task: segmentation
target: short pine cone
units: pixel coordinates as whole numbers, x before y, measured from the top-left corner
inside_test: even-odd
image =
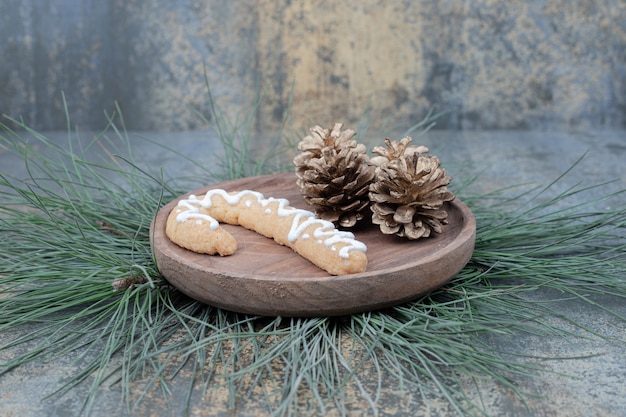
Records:
[[[442,225],[447,224],[447,212],[444,207],[445,202],[453,200],[456,196],[446,187],[452,180],[446,174],[445,170],[439,167],[440,161],[435,155],[427,155],[428,148],[421,146],[408,146],[412,138],[406,137],[399,141],[385,140],[387,147],[374,147],[373,153],[380,155],[371,159],[372,164],[376,166],[374,182],[370,186],[369,197],[372,203],[372,222],[378,225],[384,234],[394,234],[412,240],[430,236],[432,232],[442,233]]]
[[[370,201],[368,196],[369,186],[374,176],[374,167],[370,165],[365,145],[357,143],[353,138],[356,133],[350,129],[342,130],[342,124],[337,122],[331,130],[316,126],[310,129],[310,134],[302,139],[298,145],[299,154],[293,160],[297,177],[297,184],[304,199],[313,206],[313,210],[317,216],[343,227],[351,227],[369,214]]]

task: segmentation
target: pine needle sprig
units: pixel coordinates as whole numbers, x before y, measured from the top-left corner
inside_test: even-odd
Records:
[[[512,188],[472,195],[469,181],[454,191],[473,210],[478,224],[476,249],[470,262],[448,285],[417,300],[393,308],[349,316],[298,319],[257,317],[228,312],[193,301],[168,285],[159,274],[150,249],[149,225],[157,211],[167,202],[189,190],[188,179],[181,181],[148,171],[136,161],[121,119],[111,116],[107,130],[86,141],[77,133],[68,133],[68,143],[62,147],[23,124],[19,133],[3,125],[0,148],[23,160],[27,175],[21,179],[0,171],[0,310],[0,331],[13,335],[1,343],[0,350],[28,347],[23,352],[0,364],[0,376],[28,363],[70,356],[80,365],[52,395],[61,395],[87,383],[90,387],[83,406],[87,414],[105,383],[118,383],[129,410],[144,404],[151,393],[158,392],[168,400],[183,391],[182,411],[190,411],[195,399],[225,392],[225,408],[232,410],[250,405],[274,415],[349,414],[351,410],[368,408],[375,413],[385,394],[383,386],[392,380],[399,390],[427,398],[442,398],[457,415],[484,414],[483,405],[468,395],[468,382],[491,378],[523,399],[530,393],[522,392],[516,381],[543,371],[518,352],[501,352],[489,341],[493,338],[514,336],[605,337],[556,311],[553,304],[572,298],[625,320],[598,301],[598,296],[626,297],[626,232],[626,210],[608,207],[623,195],[607,192],[606,199],[579,203],[581,194],[600,192],[606,184],[572,187],[553,196],[551,185],[514,195]],[[253,139],[236,123],[222,123],[220,129],[224,142],[228,177],[247,175],[238,163],[246,155],[237,154],[234,139],[247,142]],[[261,173],[271,157],[261,160],[252,173]],[[563,319],[574,328],[564,328],[547,318]]]

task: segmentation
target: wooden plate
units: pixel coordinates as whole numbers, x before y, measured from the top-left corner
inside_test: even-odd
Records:
[[[279,245],[272,240],[238,226],[222,225],[238,240],[238,250],[234,255],[223,257],[198,254],[182,248],[171,242],[165,234],[166,218],[177,202],[191,194],[201,195],[214,188],[236,191],[249,189],[261,192],[267,197],[287,198],[294,207],[309,209],[296,186],[295,174],[289,173],[245,178],[211,185],[182,196],[163,207],[154,219],[151,229],[153,249],[160,272],[170,283],[189,296],[207,304],[237,312],[275,316],[324,316],[348,314],[387,307],[408,301],[442,286],[461,270],[469,260],[474,248],[476,224],[474,217],[466,205],[457,199],[449,205],[449,223],[441,234],[425,239],[410,241],[394,236],[383,235],[375,224],[353,231],[356,237],[368,246],[368,267],[366,272],[352,275],[331,276],[294,252],[290,248]]]

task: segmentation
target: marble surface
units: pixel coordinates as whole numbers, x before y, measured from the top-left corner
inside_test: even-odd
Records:
[[[405,126],[420,120],[430,108],[453,111],[440,121],[443,128],[500,129],[624,128],[626,121],[626,2],[609,0],[499,1],[412,0],[347,2],[179,0],[84,1],[80,0],[5,0],[0,3],[0,112],[23,119],[38,130],[65,129],[64,94],[74,121],[84,129],[100,129],[118,102],[130,129],[179,131],[202,128],[212,116],[205,80],[227,114],[233,114],[253,108],[256,92],[263,91],[264,103],[252,126],[259,131],[276,130],[289,107],[294,121],[307,128],[314,123],[333,123],[338,116],[353,124],[363,113],[374,113],[373,121],[387,119]]]
[[[606,338],[588,334],[586,339],[520,335],[493,337],[485,342],[505,352],[528,355],[528,361],[545,369],[537,378],[517,378],[516,382],[522,390],[531,393],[527,409],[513,393],[487,377],[475,386],[468,379],[466,387],[473,400],[482,401],[486,410],[494,416],[597,417],[626,416],[626,392],[624,386],[626,375],[626,321],[580,301],[570,299],[554,304],[555,311],[562,316],[549,319],[549,323],[575,331],[567,319],[576,320]],[[481,172],[475,186],[484,191],[525,183],[530,187],[546,185],[559,176],[586,154],[573,170],[550,190],[555,194],[576,184],[591,185],[617,179],[602,190],[591,190],[575,197],[578,202],[592,201],[601,209],[610,204],[626,204],[624,193],[611,202],[597,200],[607,192],[626,189],[626,133],[622,131],[584,132],[464,131],[433,131],[415,140],[428,146],[446,163],[450,174],[458,177],[467,172]],[[21,367],[0,378],[0,415],[28,417],[77,415],[88,385],[79,385],[63,396],[51,396],[59,381],[81,367],[72,355]],[[158,394],[147,396],[134,411],[129,412],[122,402],[120,384],[106,384],[96,401],[92,416],[178,416],[182,414],[189,373],[184,369],[171,386],[174,400],[168,407]],[[385,385],[379,403],[381,416],[450,416],[455,414],[446,401],[436,397],[423,402],[418,393],[410,390],[403,392],[391,384]],[[209,161],[220,147],[208,132],[166,134],[145,132],[141,135],[161,144],[178,144],[181,152]],[[190,411],[191,416],[264,416],[265,412],[252,397],[235,413],[230,413],[222,402],[227,393],[219,390],[210,397],[193,396]],[[137,158],[148,166],[161,168],[179,176],[185,168],[179,164],[176,156],[151,143],[136,139],[135,147]],[[625,300],[606,296],[593,299],[626,318]],[[19,162],[0,151],[0,166],[3,172],[21,175]],[[351,405],[350,417],[373,415],[366,405],[357,402]],[[23,351],[27,346],[0,351],[0,360],[4,361]],[[543,301],[554,295],[537,290],[531,297]],[[2,340],[8,340],[29,329],[2,333]],[[63,144],[66,135],[53,133],[48,136]],[[135,384],[140,387],[147,381],[139,379]]]

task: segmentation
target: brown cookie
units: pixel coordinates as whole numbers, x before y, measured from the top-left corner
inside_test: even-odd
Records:
[[[221,189],[214,189],[199,197],[192,194],[188,199],[181,200],[168,216],[166,228],[166,234],[170,240],[182,247],[196,252],[209,254],[230,255],[236,251],[237,243],[232,235],[219,226],[219,222],[243,226],[290,248],[319,267],[334,275],[339,275],[363,272],[367,268],[366,245],[354,239],[353,233],[337,230],[331,222],[316,218],[312,212],[291,207],[286,199],[265,198],[261,193],[249,190],[229,193]]]

